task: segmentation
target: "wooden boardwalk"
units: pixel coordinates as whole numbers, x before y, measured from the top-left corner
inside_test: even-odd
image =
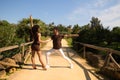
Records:
[[[69,67],[69,65],[66,60],[65,60],[60,56],[58,54],[54,54],[56,53],[50,55],[50,64],[51,68],[47,69],[46,71],[42,70],[41,65],[39,62],[37,55],[36,58],[37,69],[35,70],[32,69],[31,62],[32,61],[28,60],[27,64],[24,66],[22,70],[18,70],[9,76],[7,80],[100,80],[94,72],[94,68],[88,65],[86,61],[77,55],[73,50],[68,47],[67,43],[63,38],[62,42],[63,48],[64,53],[65,51],[66,56],[69,56],[72,61],[72,62],[74,66],[71,70]],[[45,55],[44,55],[48,49],[52,48],[52,42],[48,42],[46,46],[42,49],[43,53],[43,58],[45,62]],[[103,80],[105,79],[100,79]]]

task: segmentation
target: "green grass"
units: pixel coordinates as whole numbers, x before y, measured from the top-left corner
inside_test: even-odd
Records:
[[[72,38],[66,38],[67,43],[68,41],[68,46],[71,47],[72,47]]]

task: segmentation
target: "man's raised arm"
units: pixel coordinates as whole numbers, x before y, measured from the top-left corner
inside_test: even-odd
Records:
[[[78,37],[80,35],[78,34],[65,34],[64,37]]]

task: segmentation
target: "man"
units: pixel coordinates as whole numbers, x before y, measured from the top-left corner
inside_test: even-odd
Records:
[[[67,60],[70,65],[70,68],[73,68],[73,65],[71,61],[68,57],[66,57],[62,49],[62,45],[61,42],[62,38],[64,38],[66,36],[67,37],[69,35],[64,35],[60,35],[57,27],[54,27],[53,31],[54,35],[51,36],[51,40],[53,41],[53,48],[49,50],[46,54],[46,68],[50,68],[49,63],[49,55],[54,51],[55,52],[59,52],[62,57],[66,60]]]

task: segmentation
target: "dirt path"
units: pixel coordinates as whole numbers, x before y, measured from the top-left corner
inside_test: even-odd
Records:
[[[93,71],[92,73],[93,68],[88,65],[85,60],[81,58],[77,55],[76,55],[74,51],[69,48],[68,47],[67,43],[63,38],[62,42],[63,46],[63,50],[67,56],[69,55],[74,65],[74,68],[72,69],[68,68],[69,64],[60,56],[58,54],[54,54],[50,55],[50,64],[51,68],[50,68],[46,71],[42,70],[41,65],[38,60],[38,59],[37,55],[36,58],[37,70],[33,70],[31,65],[31,61],[28,61],[27,66],[26,64],[22,70],[19,70],[15,72],[16,73],[11,74],[7,80],[100,80],[96,77],[95,76]],[[46,46],[42,49],[43,52],[43,56],[45,62],[45,55],[46,51],[52,48],[51,45],[52,47],[52,42],[48,42]]]

